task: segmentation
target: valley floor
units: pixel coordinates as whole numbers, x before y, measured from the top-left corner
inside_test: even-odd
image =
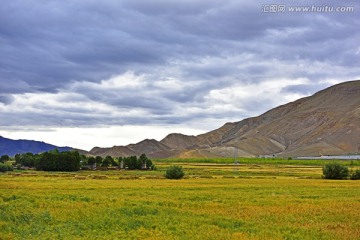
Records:
[[[100,172],[84,171],[76,173],[14,172],[0,175],[0,239],[190,239],[360,239],[360,181],[342,180],[321,180],[321,166],[311,165],[239,164],[209,164],[182,163],[186,173],[186,179],[178,180],[163,179],[164,170],[170,163],[158,162],[158,171],[114,171]]]

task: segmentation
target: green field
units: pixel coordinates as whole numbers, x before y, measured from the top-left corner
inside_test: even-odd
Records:
[[[163,178],[164,170],[174,162],[156,161],[158,171],[83,171],[75,173],[53,173],[30,171],[4,173],[0,175],[0,239],[360,239],[360,181],[342,180],[321,180],[322,164],[307,161],[291,163],[286,162],[250,162],[240,161],[240,165],[199,161],[181,161],[186,173],[186,178],[181,180],[168,180]],[[351,169],[358,169],[360,165],[356,162],[342,162]]]

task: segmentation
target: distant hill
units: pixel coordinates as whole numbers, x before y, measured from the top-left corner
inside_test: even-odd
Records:
[[[146,139],[136,144],[130,144],[126,146],[115,146],[110,148],[106,148],[94,147],[89,153],[92,155],[100,156],[104,157],[107,156],[122,157],[136,155],[140,155],[144,153],[148,156],[159,158],[166,158],[180,152],[173,150],[169,147],[153,139]]]
[[[151,157],[163,158],[170,157],[190,158],[223,157],[242,156],[248,157],[266,155],[274,155],[283,157],[359,154],[360,154],[360,80],[338,84],[318,92],[311,96],[274,108],[259,116],[232,123],[227,123],[218,129],[196,136],[190,136],[174,133],[169,135],[160,141],[152,140],[145,140],[136,144],[132,144],[125,146],[115,146],[111,148],[95,148],[90,151],[91,154],[104,156],[108,155],[117,156],[139,155],[145,153]]]
[[[19,153],[25,153],[30,152],[34,154],[49,151],[58,148],[59,151],[67,151],[73,149],[69,147],[60,147],[49,144],[48,144],[44,142],[29,140],[14,140],[6,138],[0,136],[0,156],[5,155],[13,156]]]

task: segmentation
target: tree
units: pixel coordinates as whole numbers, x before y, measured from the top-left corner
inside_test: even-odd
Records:
[[[21,160],[20,162],[21,156],[21,154],[16,154],[15,157],[15,162],[16,164],[20,164]]]
[[[140,163],[141,161],[142,166],[143,166],[147,169],[149,169],[153,167],[153,164],[151,160],[144,154],[142,154],[139,158]]]
[[[96,164],[100,166],[101,165],[103,160],[101,156],[96,156],[95,160]]]
[[[35,167],[37,170],[48,171],[54,171],[58,168],[56,168],[56,163],[54,158],[54,154],[50,152],[43,152],[45,153],[40,154],[38,158],[37,157],[35,163]]]
[[[7,155],[2,155],[0,158],[0,162],[5,163],[5,162],[10,160],[10,157]]]
[[[35,161],[35,166],[37,170],[50,171],[78,171],[80,168],[80,162],[81,158],[80,154],[76,151],[63,152],[55,151],[51,151],[49,152],[45,152],[41,154],[36,156]]]
[[[76,151],[71,151],[67,152],[63,152],[57,155],[57,160],[58,170],[56,171],[76,171],[80,170],[80,164],[81,158],[80,154]]]
[[[115,158],[111,158],[111,165],[114,166],[119,166],[118,162],[114,160],[116,159]]]
[[[15,160],[16,164],[20,164],[22,166],[30,167],[34,167],[35,163],[35,159],[37,157],[32,153],[25,153],[23,154],[16,154],[15,156]]]
[[[130,170],[139,169],[141,169],[142,165],[141,161],[136,157],[138,156],[129,156],[131,157],[126,157],[123,159],[124,163],[124,166]]]
[[[347,167],[342,165],[338,163],[329,163],[331,164],[326,164],[323,168],[323,174],[325,179],[346,179],[349,175],[349,171]]]
[[[121,167],[121,162],[123,163],[123,167],[124,167],[130,170],[138,169],[139,170],[144,169],[146,165],[146,169],[153,169],[154,167],[151,160],[144,154],[142,154],[139,158],[136,156],[124,157],[120,157],[118,158],[119,164]]]
[[[183,177],[185,174],[181,166],[172,165],[174,166],[170,166],[166,171],[165,176],[167,179],[179,179],[183,178]]]
[[[80,160],[81,166],[87,166],[88,164],[88,157],[87,159],[86,155],[82,154],[80,154]]]
[[[111,156],[106,156],[104,160],[102,161],[102,165],[100,166],[104,167],[107,167],[111,165],[114,160],[113,159]]]
[[[96,161],[95,157],[92,157],[92,156],[88,158],[88,163],[91,167],[95,167],[94,166],[96,162]]]
[[[117,158],[118,162],[118,166],[121,168],[124,168],[124,162],[123,157],[119,157]]]

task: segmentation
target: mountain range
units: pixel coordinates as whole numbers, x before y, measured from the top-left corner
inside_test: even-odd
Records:
[[[48,151],[53,150],[57,148],[60,151],[67,151],[73,149],[70,147],[60,147],[43,142],[30,140],[14,140],[6,138],[0,136],[0,156],[5,155],[13,156],[16,154],[20,153],[25,153],[30,152],[34,154]]]
[[[196,136],[190,136],[177,133],[170,134],[160,141],[152,139],[147,139],[135,144],[124,146],[116,146],[109,148],[94,148],[89,152],[94,155],[107,156],[105,155],[118,156],[138,155],[144,153],[153,158],[196,158],[229,157],[237,156],[248,157],[262,156],[266,155],[284,157],[334,155],[359,154],[360,150],[360,80],[338,84],[318,92],[313,95],[282,105],[270,110],[259,116],[250,118],[237,122],[230,122],[215,130]]]
[[[124,146],[115,146],[108,148],[93,147],[87,154],[99,156],[105,156],[109,155],[115,157],[145,154],[152,158],[206,158],[229,157],[237,156],[242,157],[269,156],[288,157],[334,155],[347,155],[360,154],[360,80],[338,84],[318,92],[313,95],[282,105],[270,110],[259,116],[245,119],[241,121],[227,123],[215,130],[195,136],[184,135],[179,133],[170,134],[160,141],[152,139],[146,139],[138,143]],[[47,151],[57,147],[41,142],[22,140],[11,140],[0,137],[0,155],[5,154],[12,155],[23,152],[36,152]]]

